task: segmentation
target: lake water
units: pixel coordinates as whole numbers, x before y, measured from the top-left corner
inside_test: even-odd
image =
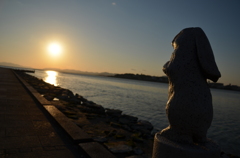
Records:
[[[168,84],[152,82],[123,79],[109,77],[91,76],[81,75],[62,73],[54,71],[43,71],[37,70],[33,75],[44,80],[45,81],[50,83],[70,90],[74,93],[78,93],[89,100],[101,105],[106,108],[120,109],[125,114],[135,116],[142,120],[148,120],[153,124],[155,128],[160,130],[168,126],[168,123],[165,112],[165,107],[167,99]],[[208,137],[216,141],[221,147],[223,151],[240,156],[240,92],[215,89],[211,89],[213,101],[214,115],[212,125],[208,131]]]

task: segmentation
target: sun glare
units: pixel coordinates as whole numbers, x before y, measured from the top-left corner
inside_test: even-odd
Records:
[[[62,53],[62,48],[60,44],[58,43],[52,43],[48,45],[48,51],[51,55],[56,56],[60,55],[61,51]]]
[[[44,80],[48,83],[52,84],[56,86],[58,85],[57,80],[58,72],[54,71],[44,71],[48,74],[47,75]]]

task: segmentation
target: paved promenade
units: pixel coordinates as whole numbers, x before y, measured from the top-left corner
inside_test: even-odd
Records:
[[[12,71],[9,69],[0,68],[0,158],[17,157],[33,158],[37,157],[48,158],[60,158],[85,157],[79,151],[79,146],[73,143],[73,141],[64,133],[62,129],[58,127],[54,120],[49,117],[47,113],[41,105],[33,99],[27,90],[23,86],[19,81]]]

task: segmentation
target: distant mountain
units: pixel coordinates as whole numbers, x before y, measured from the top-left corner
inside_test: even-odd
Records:
[[[77,70],[71,69],[65,69],[51,68],[45,68],[42,70],[53,70],[65,73],[78,74],[90,75],[105,76],[113,76],[116,74],[105,72],[99,72],[101,73],[97,72],[90,72]]]
[[[67,69],[51,68],[45,68],[43,69],[38,69],[41,70],[53,70],[66,73],[77,74],[91,75],[104,76],[113,76],[116,74],[105,72],[99,72],[101,73],[95,72],[90,72],[77,70],[71,69]],[[8,62],[0,62],[0,66],[11,68],[23,68],[34,69],[34,68],[23,66],[21,65]]]
[[[0,62],[0,66],[7,68],[13,68],[17,69],[21,68],[26,69],[35,69],[31,67],[23,66],[21,65],[8,62]]]
[[[0,62],[1,67],[2,66],[13,67],[25,67],[17,64],[6,62]]]

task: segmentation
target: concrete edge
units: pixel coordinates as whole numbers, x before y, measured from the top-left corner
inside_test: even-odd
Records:
[[[89,142],[87,143],[81,143],[79,144],[80,148],[82,148],[86,153],[88,155],[92,158],[116,158],[115,156],[104,147],[100,144],[96,142]]]
[[[47,100],[42,96],[30,85],[24,80],[13,70],[14,71],[12,71],[19,80],[23,85],[32,95],[44,108],[51,116],[63,129],[73,140],[76,143],[80,143],[79,146],[89,157],[94,158],[104,157],[107,158],[116,158],[116,156],[115,156],[102,145],[100,143],[94,142],[92,138],[79,127],[75,124],[53,105]]]
[[[47,100],[30,85],[20,77],[17,73],[13,71],[13,72],[16,76],[33,96],[44,108],[52,117],[64,130],[73,140],[73,141],[78,143],[82,142],[86,142],[93,141],[92,138],[79,127],[70,120],[60,111]]]
[[[39,103],[43,105],[50,105],[51,103],[42,96],[30,85],[25,81],[17,74],[15,74],[17,73],[13,71],[16,76],[23,84],[28,90],[29,91],[30,91],[32,95],[36,98]]]
[[[54,106],[52,105],[44,105],[44,107],[57,122],[66,132],[74,141],[75,142],[79,143],[82,142],[88,142],[93,141],[92,138],[79,127],[75,124],[60,111]]]

